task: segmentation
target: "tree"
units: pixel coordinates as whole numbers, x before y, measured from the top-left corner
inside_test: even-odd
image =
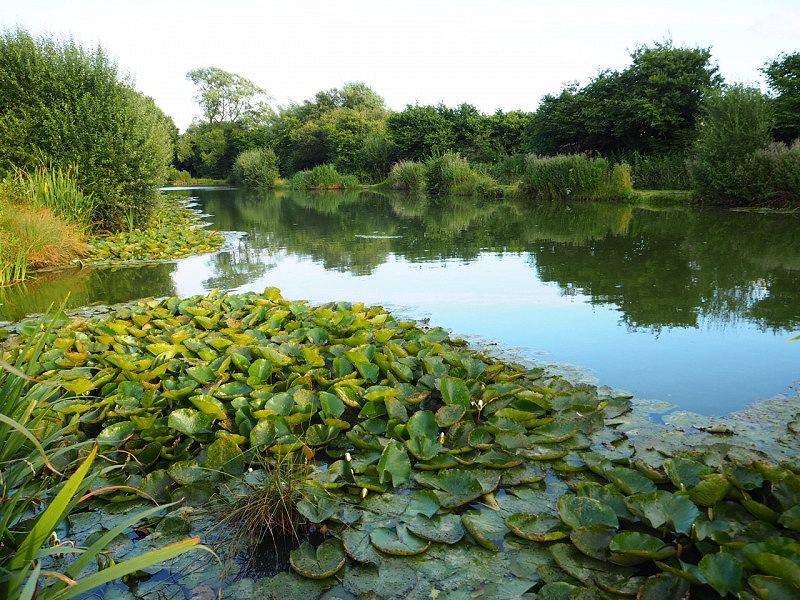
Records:
[[[695,138],[695,126],[704,93],[719,87],[722,81],[716,66],[710,66],[710,49],[694,48],[676,48],[668,41],[651,47],[639,46],[631,54],[632,64],[622,71],[603,70],[583,89],[574,84],[565,88],[559,96],[545,95],[533,120],[529,137],[532,151],[542,154],[552,154],[566,150],[626,154],[635,152],[665,154],[684,151]]]
[[[433,106],[407,105],[403,111],[390,114],[385,125],[390,138],[398,149],[398,157],[405,160],[422,161],[435,154],[441,154],[453,149],[457,139],[450,122]]]
[[[122,227],[131,215],[137,222],[146,219],[152,206],[153,191],[166,180],[167,169],[173,155],[172,142],[176,130],[173,122],[150,99],[134,89],[132,81],[120,74],[118,68],[101,47],[84,49],[71,39],[59,41],[47,36],[35,38],[23,30],[5,31],[0,36],[0,172],[9,173],[16,169],[33,170],[43,163],[66,170],[74,167],[80,191],[94,196],[93,220],[98,227],[112,229]]]
[[[771,92],[774,98],[772,102],[774,110],[775,123],[773,133],[773,137],[777,140],[788,144],[800,138],[800,51],[790,54],[783,54],[766,64],[761,70],[765,75]]]
[[[194,98],[200,105],[203,111],[204,119],[209,123],[233,122],[241,120],[247,113],[255,112],[266,103],[266,91],[249,80],[238,75],[216,67],[208,67],[191,70],[187,74],[187,78],[199,88]]]

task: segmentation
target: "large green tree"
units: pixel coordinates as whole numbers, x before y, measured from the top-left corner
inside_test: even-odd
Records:
[[[81,191],[94,196],[94,222],[100,227],[111,229],[121,227],[130,216],[139,221],[146,219],[152,206],[153,190],[164,182],[172,155],[172,141],[176,131],[173,122],[151,100],[134,89],[132,80],[122,74],[102,48],[83,48],[72,39],[58,40],[48,36],[34,37],[22,29],[4,31],[0,37],[0,172],[8,174],[17,169],[30,170],[42,164],[64,169],[75,167]]]
[[[593,151],[605,154],[626,154],[634,152],[665,154],[684,151],[695,139],[695,127],[704,94],[722,83],[717,67],[710,64],[711,54],[709,48],[676,48],[669,41],[651,46],[639,46],[631,54],[631,65],[622,71],[602,70],[584,89],[572,84],[556,96],[544,96],[532,122],[529,136],[531,150],[542,155],[567,151]]]
[[[783,54],[766,64],[762,69],[770,89],[773,95],[774,123],[773,137],[777,140],[789,144],[800,138],[800,51],[789,54]]]

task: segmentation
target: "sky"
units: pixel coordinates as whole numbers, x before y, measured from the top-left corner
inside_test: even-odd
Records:
[[[675,46],[711,48],[712,60],[728,83],[764,84],[759,68],[782,53],[800,52],[800,3],[796,0],[657,0],[477,0],[223,0],[0,0],[0,29],[25,28],[29,33],[71,37],[86,46],[102,46],[116,61],[122,71],[132,75],[137,89],[152,97],[183,131],[200,112],[193,85],[185,77],[190,69],[213,66],[241,75],[267,90],[275,107],[312,98],[318,91],[339,87],[348,82],[363,82],[383,97],[389,109],[401,110],[408,104],[472,104],[487,115],[498,109],[534,111],[545,94],[557,94],[566,83],[586,84],[602,69],[622,70],[630,64],[630,52],[637,47],[671,39]]]

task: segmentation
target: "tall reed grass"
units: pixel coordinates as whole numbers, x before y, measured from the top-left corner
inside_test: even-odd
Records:
[[[72,167],[65,170],[45,166],[41,166],[30,172],[19,171],[17,175],[23,185],[26,201],[33,206],[47,208],[55,215],[76,226],[80,233],[86,233],[92,228],[93,224],[92,220],[95,203],[91,194],[84,194],[78,187],[76,170]]]
[[[401,160],[394,164],[389,173],[387,180],[387,185],[392,189],[412,191],[420,191],[424,189],[425,185],[425,164],[413,161]]]
[[[691,190],[691,180],[687,164],[687,156],[683,153],[679,154],[657,155],[640,154],[637,150],[628,159],[634,184],[637,189],[644,190]]]
[[[613,165],[605,158],[592,158],[585,155],[572,154],[549,157],[539,157],[531,154],[526,158],[524,175],[521,180],[520,190],[526,195],[538,200],[595,199],[625,199],[630,197],[633,192],[633,187],[630,167],[625,163]]]
[[[427,191],[432,196],[440,196],[447,195],[488,197],[502,195],[502,191],[491,176],[479,172],[471,166],[468,160],[455,153],[448,152],[428,159],[425,164],[425,178]]]
[[[321,189],[325,190],[342,189],[351,189],[359,187],[360,183],[355,175],[341,175],[332,164],[324,164],[317,166],[310,170],[299,171],[293,175],[290,181],[290,187],[293,189]]]

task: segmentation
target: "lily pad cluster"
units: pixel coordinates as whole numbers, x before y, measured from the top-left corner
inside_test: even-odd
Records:
[[[205,229],[197,211],[186,201],[162,199],[153,218],[150,228],[99,235],[88,240],[89,254],[82,262],[87,263],[110,263],[128,261],[148,261],[181,258],[191,255],[214,252],[222,246],[224,238],[221,232]]]
[[[56,425],[70,425],[77,440],[96,439],[110,457],[125,461],[125,474],[107,483],[132,486],[159,500],[184,498],[191,504],[203,504],[223,483],[257,481],[259,464],[251,459],[254,450],[272,457],[302,456],[309,473],[296,512],[331,535],[318,546],[306,540],[290,556],[292,572],[272,578],[283,586],[289,577],[307,598],[335,588],[339,597],[402,597],[435,593],[436,597],[679,598],[733,594],[740,598],[796,597],[800,592],[800,477],[790,466],[780,467],[723,445],[668,458],[649,449],[642,457],[627,435],[613,426],[631,410],[629,397],[599,394],[593,386],[576,385],[543,370],[497,361],[437,328],[428,329],[393,317],[382,308],[342,302],[316,306],[287,300],[270,287],[262,294],[225,294],[143,301],[99,317],[67,320],[46,335],[34,322],[21,328],[22,337],[47,335],[47,348],[40,358],[38,379],[55,383],[52,399]],[[122,502],[136,497],[126,487],[110,499]],[[21,346],[6,349],[6,361],[14,362]],[[268,594],[271,583],[264,583],[258,593]],[[396,577],[391,590],[380,583]]]

